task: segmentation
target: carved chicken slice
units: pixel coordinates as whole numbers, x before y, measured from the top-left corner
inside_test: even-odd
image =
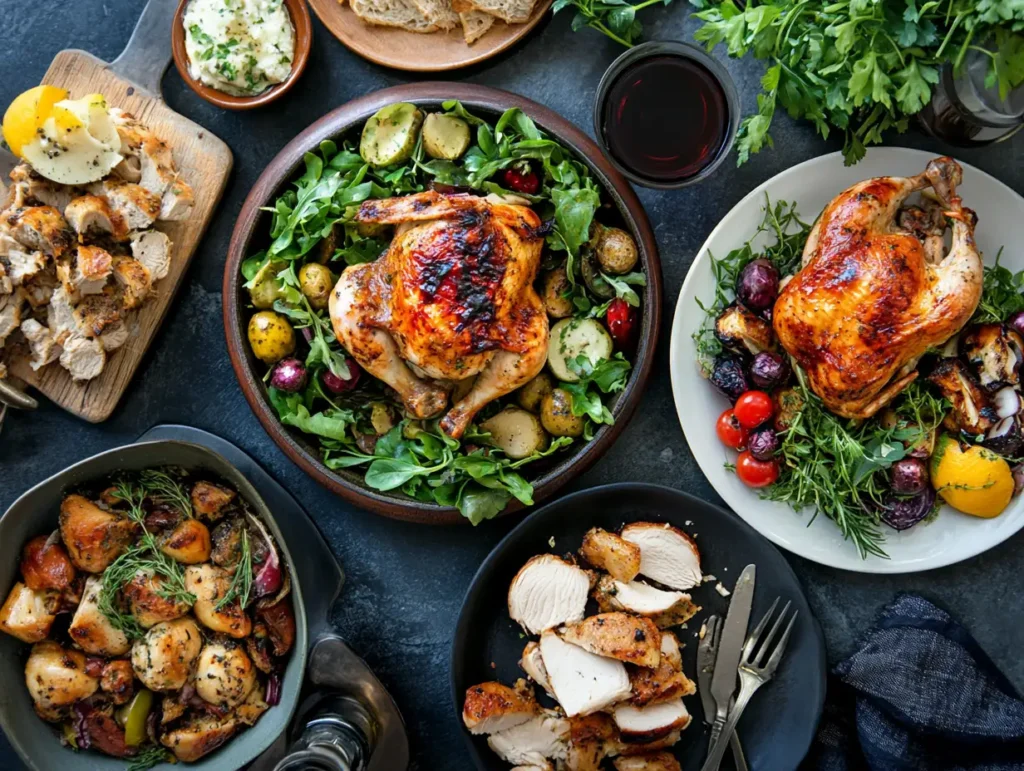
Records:
[[[458,439],[478,411],[489,402],[520,387],[535,376],[545,364],[549,325],[540,299],[533,288],[543,245],[539,217],[526,206],[508,203],[499,198],[440,194],[434,191],[398,198],[363,202],[356,222],[399,225],[388,251],[375,262],[346,268],[330,297],[330,313],[336,336],[363,368],[398,391],[412,417],[435,417],[446,408],[451,382],[478,376],[473,386],[443,417],[441,429]]]
[[[803,252],[803,268],[784,288],[774,306],[774,329],[781,343],[806,372],[811,387],[830,410],[845,418],[866,418],[875,414],[917,377],[916,362],[928,348],[941,344],[957,333],[974,313],[982,291],[982,261],[974,241],[975,214],[962,206],[955,187],[962,181],[962,168],[949,157],[932,160],[923,173],[909,178],[881,177],[858,183],[837,196],[825,209],[813,227]],[[938,264],[930,264],[925,245],[918,236],[897,224],[897,214],[909,194],[931,187],[952,224],[952,248]]]

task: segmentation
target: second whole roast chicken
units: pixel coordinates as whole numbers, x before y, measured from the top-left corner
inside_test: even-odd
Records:
[[[534,285],[544,241],[539,217],[530,207],[494,196],[448,195],[430,191],[403,197],[363,202],[357,216],[358,223],[396,225],[396,233],[385,255],[377,261],[346,268],[330,296],[329,310],[335,334],[359,365],[397,391],[411,416],[428,419],[445,412],[454,383],[476,377],[471,386],[448,410],[439,424],[445,433],[459,439],[481,407],[527,383],[543,368],[547,356],[548,319]]]
[[[975,213],[963,206],[956,190],[963,174],[960,165],[946,157],[931,161],[923,173],[909,178],[883,177],[866,180],[847,189],[830,202],[810,232],[803,254],[803,267],[783,289],[774,306],[773,326],[781,344],[806,372],[810,386],[832,412],[847,418],[870,418],[917,378],[916,364],[925,351],[950,339],[968,322],[981,298],[983,274],[982,259],[974,241]],[[898,213],[911,193],[931,188],[939,202],[941,216],[952,223],[952,244],[945,256],[943,243],[919,232]]]

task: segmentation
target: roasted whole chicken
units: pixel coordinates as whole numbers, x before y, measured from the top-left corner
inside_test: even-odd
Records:
[[[528,207],[493,196],[446,195],[431,191],[409,196],[363,202],[356,219],[360,224],[396,224],[396,233],[386,253],[378,261],[346,268],[330,297],[329,310],[336,337],[364,369],[396,390],[409,413],[416,418],[435,417],[444,411],[455,382],[477,377],[467,393],[455,402],[440,423],[442,431],[458,439],[481,407],[523,385],[541,370],[546,359],[549,329],[543,305],[533,286],[543,247],[540,218]]]
[[[923,173],[909,178],[881,177],[860,182],[833,198],[811,230],[803,254],[803,267],[781,292],[774,306],[773,326],[781,344],[806,372],[811,388],[832,412],[847,418],[868,418],[881,409],[917,377],[916,363],[928,348],[941,344],[957,334],[973,314],[982,292],[982,260],[974,241],[975,213],[963,207],[955,189],[963,177],[961,167],[948,156],[931,161]],[[942,216],[952,223],[952,245],[945,256],[939,242],[897,215],[907,198],[914,192],[931,188],[940,203]]]

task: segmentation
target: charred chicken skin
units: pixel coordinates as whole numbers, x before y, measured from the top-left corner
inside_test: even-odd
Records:
[[[836,197],[825,209],[811,231],[803,253],[803,268],[783,289],[773,309],[774,329],[781,343],[807,373],[810,386],[832,412],[847,418],[869,418],[893,399],[917,377],[916,363],[924,352],[957,334],[974,312],[982,292],[982,260],[974,241],[975,213],[962,206],[955,187],[961,183],[962,169],[952,158],[939,158],[929,163],[924,173],[909,178],[881,177],[859,182]],[[919,236],[897,224],[897,214],[908,195],[931,187],[941,203],[942,213],[952,224],[952,247],[944,257],[927,249]]]
[[[397,225],[395,235],[386,253],[378,261],[346,268],[331,294],[329,310],[336,337],[364,369],[396,390],[414,418],[431,418],[444,412],[455,381],[477,377],[471,388],[442,418],[441,429],[458,439],[481,407],[527,383],[544,367],[548,342],[548,320],[534,286],[543,244],[540,219],[530,208],[495,197],[444,195],[432,191],[403,197],[363,202],[356,218],[359,223]]]

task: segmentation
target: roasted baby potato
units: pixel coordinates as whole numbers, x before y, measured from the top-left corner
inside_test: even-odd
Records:
[[[571,288],[565,268],[561,267],[550,270],[544,274],[541,284],[541,296],[546,311],[549,316],[556,319],[561,319],[572,315],[574,308],[572,300],[565,296]]]
[[[627,273],[634,268],[638,260],[638,253],[637,246],[633,238],[625,231],[619,228],[599,226],[594,249],[598,263],[602,271],[609,274],[618,275]]]
[[[16,582],[0,610],[0,631],[4,631],[25,642],[32,643],[38,642],[46,638],[54,621],[60,594],[55,590],[34,590],[23,583]]]
[[[491,442],[511,459],[516,460],[525,458],[546,448],[548,444],[549,438],[537,416],[522,409],[510,406],[483,422],[480,427],[491,434]]]
[[[282,315],[272,311],[262,311],[257,313],[251,318],[248,328],[248,340],[255,356],[266,364],[273,364],[294,352],[296,345],[294,329],[288,320]]]
[[[184,686],[192,671],[193,664],[199,655],[202,647],[202,635],[198,626],[189,616],[158,624],[147,631],[146,635],[134,643],[131,650],[131,663],[136,676],[149,689],[155,691],[170,691],[177,690]]]
[[[86,674],[86,656],[79,651],[64,647],[53,641],[47,640],[34,644],[25,666],[25,682],[37,712],[44,720],[56,721],[61,719],[65,709],[75,702],[90,697],[99,688],[99,679]]]
[[[600,528],[593,528],[584,537],[579,552],[593,567],[606,571],[614,578],[624,583],[630,583],[640,572],[641,553],[638,546]]]
[[[360,154],[364,161],[376,168],[394,165],[408,159],[416,145],[420,129],[424,119],[423,113],[414,105],[406,102],[399,102],[384,107],[367,120],[362,131],[359,149]]]
[[[164,581],[160,576],[140,571],[123,587],[122,592],[128,603],[132,615],[143,628],[149,628],[159,623],[176,619],[186,614],[191,607],[185,602],[177,601],[169,597],[163,596],[164,588]]]
[[[333,276],[329,268],[318,263],[307,263],[300,270],[298,275],[301,291],[309,301],[311,306],[316,309],[322,310],[327,308],[334,282]]]
[[[62,502],[59,519],[62,538],[71,560],[78,569],[91,573],[102,573],[116,557],[120,555],[131,543],[137,529],[135,523],[126,517],[100,509],[97,505],[80,495],[74,494],[66,496]]]
[[[253,278],[252,285],[249,289],[250,300],[253,306],[260,309],[270,309],[275,301],[281,296],[281,289],[276,275],[287,266],[282,262],[268,261]]]
[[[75,577],[75,570],[65,549],[59,541],[51,542],[51,537],[41,535],[29,541],[23,549],[20,569],[26,585],[31,589],[36,590],[54,589],[63,591],[70,586]]]
[[[196,617],[204,626],[213,631],[223,633],[235,638],[244,638],[251,632],[252,624],[249,617],[236,601],[229,602],[218,610],[217,605],[229,590],[232,577],[231,572],[211,564],[189,566],[185,571],[185,585],[187,590],[197,597],[193,610]]]
[[[130,650],[131,643],[123,631],[114,626],[108,617],[98,608],[103,585],[102,577],[91,576],[87,579],[81,602],[75,612],[68,633],[78,646],[87,653],[99,656],[122,656]]]
[[[436,113],[427,114],[422,129],[423,148],[429,156],[436,159],[455,160],[462,156],[468,148],[470,143],[470,132],[469,125],[462,119],[455,116]]]
[[[542,398],[554,389],[554,381],[547,373],[541,372],[517,391],[517,401],[519,405],[530,412],[537,413],[540,408]]]
[[[200,481],[195,483],[191,491],[191,502],[194,510],[197,515],[210,521],[215,521],[221,517],[223,508],[237,496],[234,491],[206,481]]]
[[[572,411],[572,398],[570,394],[562,389],[557,388],[543,396],[540,405],[540,421],[546,431],[554,436],[580,437],[583,433],[585,425],[583,417],[574,415]]]
[[[178,562],[186,564],[198,564],[209,560],[211,552],[211,537],[207,526],[195,518],[181,520],[170,533],[162,537],[160,543],[160,551]]]

